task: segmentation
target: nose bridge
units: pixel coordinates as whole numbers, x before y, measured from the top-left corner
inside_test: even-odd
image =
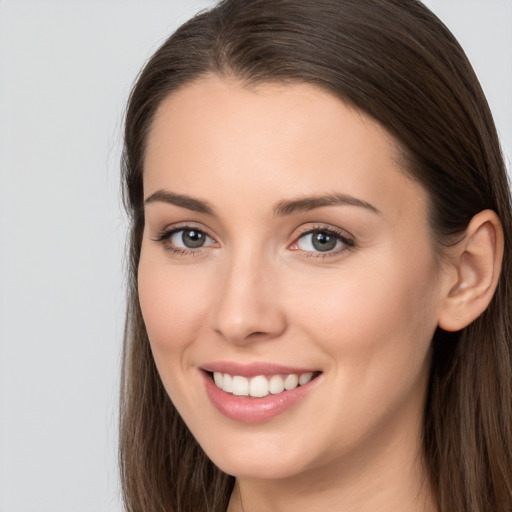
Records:
[[[266,339],[275,337],[282,333],[286,326],[286,321],[278,297],[279,282],[276,278],[273,261],[261,248],[247,244],[233,249],[227,258],[221,271],[220,284],[213,313],[213,327],[215,331],[228,341],[235,343],[244,343],[254,339]]]

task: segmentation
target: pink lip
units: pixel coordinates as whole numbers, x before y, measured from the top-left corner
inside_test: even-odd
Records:
[[[302,373],[315,372],[313,369],[309,369],[285,366],[271,363],[265,363],[259,362],[243,364],[226,361],[219,361],[206,364],[201,366],[202,369],[208,372],[216,372],[227,373],[233,376],[236,375],[248,378],[260,375],[293,374],[301,375]]]
[[[243,396],[239,396],[228,393],[217,387],[213,381],[210,374],[201,370],[206,389],[207,394],[212,403],[222,415],[232,420],[245,423],[258,423],[272,419],[290,409],[304,399],[307,395],[318,383],[321,379],[321,375],[315,378],[305,385],[274,395],[270,394],[262,398],[256,398]],[[280,373],[297,373],[294,371],[291,372],[287,371],[270,372],[271,374]],[[256,373],[253,375],[260,375],[267,374],[268,367],[266,367],[265,372]],[[234,375],[241,375],[239,372]]]

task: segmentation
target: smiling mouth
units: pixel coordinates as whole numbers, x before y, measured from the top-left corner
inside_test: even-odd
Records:
[[[290,374],[260,375],[249,378],[242,376],[219,372],[208,372],[217,387],[225,392],[233,395],[260,398],[266,397],[270,394],[275,395],[286,392],[307,384],[318,376],[322,372],[310,372],[298,374]]]

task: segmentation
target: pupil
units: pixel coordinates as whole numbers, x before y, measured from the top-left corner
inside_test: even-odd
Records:
[[[324,232],[318,231],[312,233],[312,244],[316,250],[324,252],[329,251],[335,248],[337,240],[336,237],[330,235]]]
[[[189,248],[196,248],[200,247],[204,244],[205,240],[204,234],[202,232],[194,230],[185,230],[182,236],[182,240],[185,246]]]

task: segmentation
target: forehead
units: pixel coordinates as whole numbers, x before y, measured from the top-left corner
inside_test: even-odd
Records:
[[[147,142],[144,178],[145,196],[156,189],[170,187],[174,192],[195,194],[204,197],[214,194],[212,187],[233,199],[244,196],[278,200],[283,196],[336,192],[350,194],[378,205],[389,201],[398,210],[404,205],[404,201],[396,202],[397,189],[404,188],[414,200],[424,200],[423,188],[408,178],[401,168],[399,145],[382,126],[360,111],[349,106],[333,95],[313,85],[302,83],[285,84],[265,83],[249,87],[236,80],[211,76],[187,85],[172,94],[162,102],[154,118]]]
[[[349,144],[362,135],[390,153],[398,162],[400,153],[397,141],[380,125],[364,113],[317,86],[301,82],[286,83],[278,82],[264,82],[256,85],[246,84],[234,78],[222,78],[215,75],[207,75],[178,89],[162,101],[154,117],[148,137],[148,147],[171,142],[167,136],[172,135],[182,142],[186,136],[197,139],[209,131],[206,141],[216,142],[214,138],[215,133],[222,139],[223,132],[238,130],[241,126],[251,130],[251,141],[263,144],[270,142],[268,136],[279,134],[279,144],[286,142],[294,144],[300,136],[310,137],[313,133],[317,136],[342,135],[337,140],[338,145]],[[245,129],[239,135],[249,135]],[[164,142],[159,135],[166,137]],[[229,141],[216,140],[225,143]]]

